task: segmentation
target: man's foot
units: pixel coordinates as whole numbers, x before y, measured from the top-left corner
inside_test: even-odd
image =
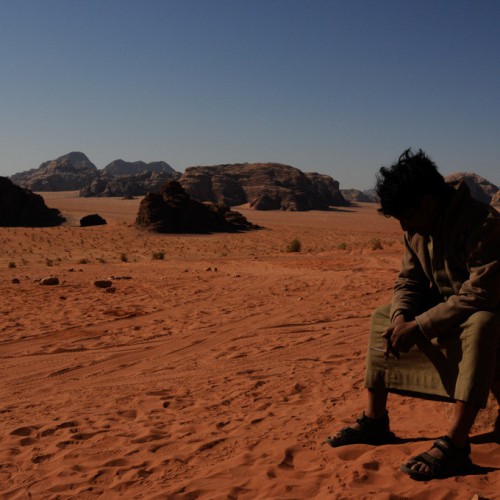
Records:
[[[417,455],[401,466],[401,471],[407,474],[414,479],[419,480],[426,480],[449,477],[456,475],[465,469],[471,464],[470,457],[471,450],[469,441],[464,447],[460,448],[455,445],[447,435],[436,440],[432,448],[427,452]]]
[[[335,436],[327,437],[324,441],[334,447],[343,446],[353,444],[370,444],[375,445],[386,444],[394,441],[395,435],[390,431],[389,424],[389,419],[387,411],[381,418],[369,418],[364,413],[358,418],[353,426],[344,428],[338,432]]]

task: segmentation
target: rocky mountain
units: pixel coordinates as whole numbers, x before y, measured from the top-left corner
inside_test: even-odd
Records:
[[[234,232],[248,230],[257,228],[238,212],[231,211],[228,207],[215,204],[206,204],[192,199],[177,181],[170,181],[163,185],[159,193],[149,193],[141,201],[136,220],[136,224],[143,228],[160,233],[199,233],[222,232]]]
[[[134,196],[143,195],[147,192],[153,190],[157,191],[164,181],[181,176],[172,167],[165,162],[161,161],[146,163],[142,161],[129,162],[119,159],[108,164],[104,169],[100,170],[81,152],[72,152],[56,159],[42,163],[38,168],[12,175],[11,180],[16,184],[34,191],[53,191],[82,190],[81,196]]]
[[[102,170],[102,175],[111,177],[122,176],[128,176],[137,175],[146,172],[158,172],[170,174],[176,173],[174,169],[170,165],[163,161],[159,161],[146,163],[142,161],[129,162],[119,159],[117,159],[105,166]]]
[[[474,173],[458,172],[449,175],[445,177],[446,182],[451,183],[455,183],[464,180],[469,188],[473,197],[485,203],[490,204],[493,198],[498,191],[498,187],[486,179]]]
[[[36,194],[29,190],[16,185],[9,179],[5,177],[0,177],[0,226],[5,227],[40,227],[55,226],[60,224],[66,220],[60,215],[60,211],[56,209],[47,207],[42,196]]]
[[[80,189],[91,182],[98,174],[97,167],[90,161],[86,155],[80,152],[72,152],[56,159],[42,163],[38,168],[12,175],[11,180],[18,185],[34,191],[67,191]]]
[[[147,171],[139,174],[129,176],[113,177],[109,175],[100,175],[94,179],[91,183],[80,190],[79,195],[82,197],[120,197],[141,196],[145,195],[149,192],[159,192],[162,185],[167,181],[176,179],[182,175],[174,171],[170,172]]]
[[[500,205],[500,190],[498,190],[493,196],[491,202],[491,204],[496,206],[499,205]]]
[[[230,206],[235,206],[249,203],[251,207],[257,210],[288,210],[293,211],[316,210],[326,210],[331,206],[345,206],[349,204],[343,198],[338,188],[338,183],[328,176],[314,173],[306,174],[294,167],[276,163],[252,163],[189,167],[178,181],[195,200],[215,202]]]

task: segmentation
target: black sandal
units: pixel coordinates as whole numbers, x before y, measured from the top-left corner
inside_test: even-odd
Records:
[[[450,477],[457,475],[466,470],[471,464],[470,455],[471,451],[470,442],[463,448],[458,448],[447,435],[436,440],[432,448],[438,448],[445,456],[439,459],[426,452],[413,457],[405,464],[401,466],[401,471],[409,475],[412,479],[419,480],[427,480]],[[410,468],[417,463],[426,465],[430,470],[424,472]]]
[[[395,439],[395,435],[390,431],[389,424],[389,419],[387,411],[382,417],[374,419],[366,416],[364,413],[355,421],[360,425],[360,429],[355,429],[351,427],[344,428],[335,436],[327,437],[324,441],[333,447],[337,447],[354,444],[365,444],[378,445],[392,443]]]

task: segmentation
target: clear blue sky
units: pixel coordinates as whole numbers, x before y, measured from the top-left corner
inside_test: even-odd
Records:
[[[275,161],[334,176],[345,187],[370,188],[379,167],[391,163],[408,146],[425,149],[445,174],[457,171],[473,171],[500,185],[500,0],[33,0],[0,0],[0,175],[11,175],[72,151],[83,151],[99,169],[114,159],[153,161],[164,160],[181,173],[187,166],[239,162]]]

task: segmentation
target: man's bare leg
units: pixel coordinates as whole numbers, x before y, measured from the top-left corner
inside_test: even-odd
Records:
[[[364,414],[370,418],[380,418],[385,415],[387,407],[388,391],[384,389],[376,389],[369,388],[367,391],[367,409]]]

